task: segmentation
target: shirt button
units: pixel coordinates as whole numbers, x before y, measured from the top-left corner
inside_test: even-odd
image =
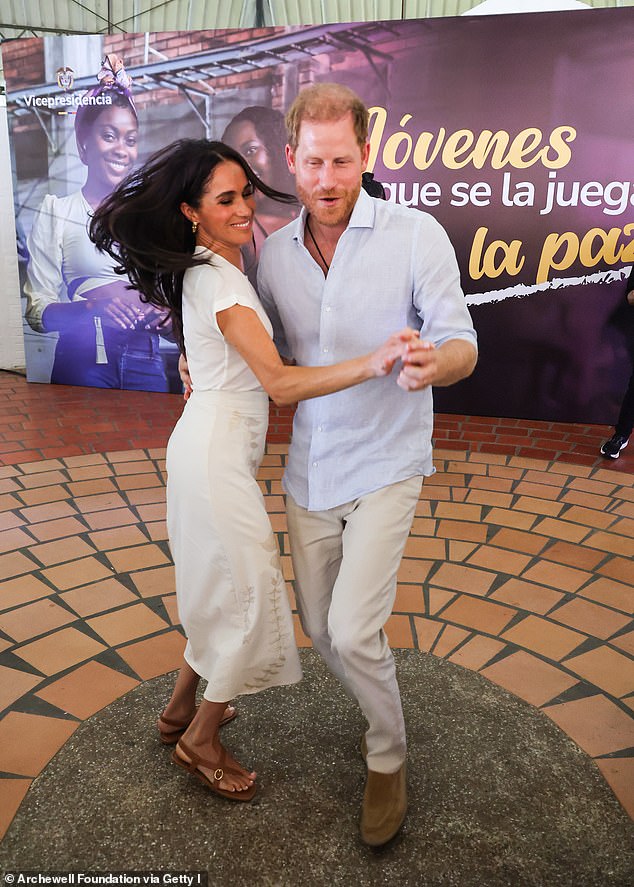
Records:
[[[324,431],[323,430],[323,426],[321,425],[319,425],[317,429],[320,432]]]
[[[324,347],[323,349],[323,353],[328,353],[329,350],[328,347]]]
[[[313,467],[317,467],[318,463],[319,462],[315,461],[312,463]]]
[[[325,310],[327,311],[325,312],[330,312],[331,310],[331,306],[326,306]]]

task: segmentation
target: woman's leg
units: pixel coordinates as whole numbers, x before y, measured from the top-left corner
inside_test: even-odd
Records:
[[[200,677],[184,659],[178,674],[171,697],[158,721],[158,726],[160,731],[168,734],[173,731],[174,724],[182,724],[183,728],[187,727],[196,714],[196,694]],[[235,713],[234,706],[226,705],[221,721],[232,717]]]

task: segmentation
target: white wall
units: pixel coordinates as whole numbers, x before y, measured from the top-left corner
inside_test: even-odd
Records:
[[[20,291],[17,255],[11,165],[6,104],[6,97],[0,94],[0,369],[10,369],[24,371],[25,363]]]

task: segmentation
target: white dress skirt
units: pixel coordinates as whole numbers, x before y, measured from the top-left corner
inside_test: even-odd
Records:
[[[289,684],[301,680],[301,670],[294,638],[291,612],[280,564],[278,550],[256,475],[263,455],[268,419],[268,397],[262,390],[237,392],[193,391],[170,438],[167,453],[167,514],[169,539],[176,570],[176,583],[179,614],[188,639],[184,658],[194,671],[208,682],[203,696],[210,701],[222,702],[269,687]]]
[[[167,517],[169,540],[175,566],[178,611],[188,639],[184,658],[194,671],[208,682],[203,696],[211,702],[226,702],[237,696],[300,681],[301,669],[294,638],[292,618],[275,539],[256,476],[263,455],[268,422],[269,398],[239,353],[226,342],[217,324],[216,313],[237,304],[252,309],[271,335],[271,325],[251,285],[241,271],[221,257],[199,248],[196,254],[210,262],[187,270],[183,285],[183,328],[190,372],[194,389],[170,438],[167,453]]]

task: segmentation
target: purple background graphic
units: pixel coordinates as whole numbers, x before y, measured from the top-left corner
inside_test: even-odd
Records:
[[[261,105],[285,111],[302,83],[337,80],[351,85],[370,107],[386,108],[387,120],[373,169],[376,178],[409,198],[414,187],[436,182],[442,194],[438,206],[416,208],[430,212],[445,226],[456,250],[464,289],[479,337],[480,361],[472,377],[453,387],[434,392],[438,411],[613,424],[634,360],[634,309],[625,304],[625,271],[633,262],[626,252],[614,261],[604,257],[591,267],[577,259],[564,270],[551,270],[547,278],[563,282],[537,290],[535,284],[541,249],[548,235],[574,232],[580,239],[591,229],[619,229],[619,242],[632,252],[634,213],[632,194],[622,213],[606,214],[603,206],[558,206],[543,215],[550,170],[539,162],[525,169],[468,164],[459,170],[447,167],[441,153],[427,169],[417,169],[411,159],[396,170],[385,164],[384,148],[401,131],[416,139],[424,131],[434,140],[443,127],[447,137],[460,130],[506,132],[512,137],[529,127],[542,130],[544,145],[555,127],[570,126],[576,130],[569,161],[555,172],[568,197],[572,184],[624,182],[631,192],[634,169],[634,8],[345,24],[241,34],[220,31],[151,36],[167,57],[160,77],[165,78],[186,59],[195,68],[202,57],[201,46],[220,53],[236,48],[236,60],[265,47],[256,64],[243,66],[235,76],[208,63],[197,71],[214,91],[208,102],[194,94],[197,115],[183,93],[161,89],[159,77],[138,61],[139,34],[103,38],[105,52],[113,48],[126,60],[140,103],[141,159],[176,136],[220,138],[229,120],[245,106]],[[487,240],[520,241],[524,264],[520,273],[470,279],[469,260],[477,230],[487,227]],[[487,183],[491,193],[489,206],[451,205],[452,188],[458,183]],[[21,228],[27,233],[37,186],[18,175],[16,212]],[[513,183],[528,182],[534,189],[534,205],[507,206],[501,201],[505,173]],[[55,193],[70,192],[76,183],[54,180],[56,158],[46,157]],[[4,47],[10,113],[14,87],[7,62],[14,48]],[[507,297],[482,304],[483,294],[502,290]],[[39,138],[31,150],[46,153],[46,142]],[[526,290],[510,296],[507,290],[520,285]],[[310,42],[297,51],[298,42],[310,35]],[[26,158],[21,137],[22,167]],[[587,280],[597,274],[601,282]]]

